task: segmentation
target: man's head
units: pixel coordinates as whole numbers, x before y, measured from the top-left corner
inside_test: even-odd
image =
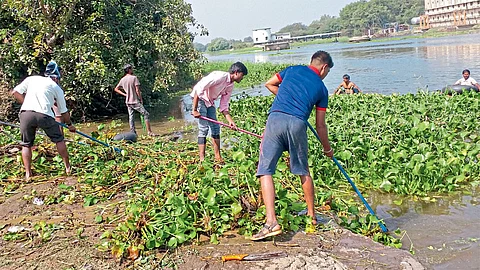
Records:
[[[466,69],[462,71],[463,76],[466,81],[468,79],[470,75],[470,71],[467,69]]]
[[[133,65],[131,64],[125,64],[123,68],[126,75],[127,74],[132,74],[133,72]]]
[[[61,77],[61,69],[57,64],[55,61],[50,61],[47,65],[44,73],[45,75],[45,76],[49,77],[53,80],[58,83]]]
[[[347,83],[350,81],[350,76],[348,74],[344,74],[346,75],[343,75],[343,81]]]
[[[248,74],[248,71],[246,67],[243,63],[239,62],[235,62],[237,63],[232,64],[228,71],[231,75],[230,75],[232,80],[238,83],[240,83],[244,76]]]
[[[324,51],[320,50],[318,51],[312,55],[310,65],[311,65],[318,69],[320,73],[320,77],[323,79],[327,76],[330,70],[334,65],[333,61],[329,53],[328,53]]]

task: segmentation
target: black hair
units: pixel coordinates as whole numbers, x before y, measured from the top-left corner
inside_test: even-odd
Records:
[[[242,75],[247,75],[248,73],[248,71],[246,67],[243,63],[239,62],[234,62],[236,63],[232,64],[228,71],[231,75],[232,74],[236,72],[240,72],[244,74]]]
[[[323,64],[327,64],[329,68],[332,68],[334,65],[333,61],[329,53],[321,50],[319,50],[313,54],[311,58],[311,62],[313,62],[315,59],[323,63]]]
[[[128,73],[129,71],[129,70],[133,68],[133,65],[129,64],[125,64],[123,68],[126,75]]]
[[[470,75],[470,71],[467,69],[466,69],[462,71],[462,74],[466,72]]]
[[[344,74],[343,77],[345,79],[346,79],[350,80],[350,76],[348,74]]]

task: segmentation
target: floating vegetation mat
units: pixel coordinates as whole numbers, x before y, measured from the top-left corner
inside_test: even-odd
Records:
[[[67,133],[70,139],[82,139],[83,144],[69,143],[69,151],[74,171],[81,188],[73,199],[62,192],[51,203],[80,203],[87,206],[106,201],[120,194],[125,198],[125,212],[119,215],[116,227],[103,233],[99,249],[110,250],[114,255],[135,258],[141,252],[158,248],[174,248],[183,243],[197,240],[202,235],[207,235],[214,244],[225,231],[236,230],[241,234],[250,235],[258,230],[265,220],[265,210],[259,196],[259,183],[255,176],[260,141],[256,137],[226,129],[222,129],[224,164],[213,163],[212,146],[208,146],[206,161],[199,163],[196,142],[181,140],[174,142],[165,138],[140,138],[138,143],[126,144],[110,141],[117,125],[114,121],[110,126],[101,125],[93,135],[122,149],[120,155],[110,149]],[[448,96],[434,93],[420,93],[403,95],[344,95],[331,97],[327,117],[330,137],[336,156],[362,192],[373,190],[422,197],[435,193],[445,193],[478,184],[480,179],[479,104],[480,94],[473,94]],[[309,131],[309,160],[311,172],[315,182],[317,210],[335,219],[339,225],[388,245],[401,246],[399,239],[381,232],[374,217],[369,215],[341,173],[331,160],[323,156],[321,145]],[[312,227],[306,217],[297,214],[306,208],[299,179],[288,171],[288,157],[285,153],[278,165],[274,179],[277,193],[276,212],[285,231],[305,229],[308,233],[323,226]],[[10,136],[0,136],[0,171],[1,197],[7,197],[22,184],[23,170],[21,154],[14,138],[19,138],[18,130],[2,127]],[[231,105],[231,112],[239,127],[258,134],[262,134],[273,97],[245,98]],[[54,145],[39,134],[33,164],[36,176],[32,181],[58,177],[64,170],[61,159],[55,151]],[[64,183],[58,189],[70,190]],[[105,222],[101,217],[96,217],[95,222]],[[315,121],[312,113],[311,124]]]

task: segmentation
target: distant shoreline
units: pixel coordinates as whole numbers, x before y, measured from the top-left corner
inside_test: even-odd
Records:
[[[372,37],[372,41],[364,41],[367,42],[380,42],[398,40],[414,39],[425,38],[432,38],[448,36],[452,36],[468,34],[480,33],[480,26],[475,26],[471,28],[463,30],[454,30],[454,31],[443,28],[431,29],[425,32],[416,34],[412,30],[406,31],[408,33],[402,34],[397,34],[387,37]],[[303,42],[295,42],[291,43],[291,48],[301,47],[305,46],[318,44],[333,43],[337,42],[342,43],[347,43],[350,37],[344,36],[336,38],[321,39]],[[236,50],[225,50],[214,52],[203,52],[202,54],[205,56],[231,55],[238,54],[247,54],[257,52],[263,52],[262,48],[256,47],[249,47]],[[290,50],[281,50],[287,52]]]

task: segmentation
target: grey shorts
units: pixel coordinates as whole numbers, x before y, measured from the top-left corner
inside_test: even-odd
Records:
[[[21,111],[19,115],[20,119],[20,128],[22,139],[21,145],[26,147],[30,147],[34,145],[36,134],[37,128],[43,129],[52,142],[56,143],[64,140],[64,136],[60,131],[59,125],[55,122],[54,118],[44,114],[33,111]]]
[[[304,121],[294,116],[279,112],[271,112],[268,118],[266,127],[261,144],[259,162],[256,176],[268,175],[272,175],[275,173],[278,161],[284,151],[288,151],[290,155],[290,171],[296,175],[309,175],[308,162],[308,142],[306,130],[307,126]]]

